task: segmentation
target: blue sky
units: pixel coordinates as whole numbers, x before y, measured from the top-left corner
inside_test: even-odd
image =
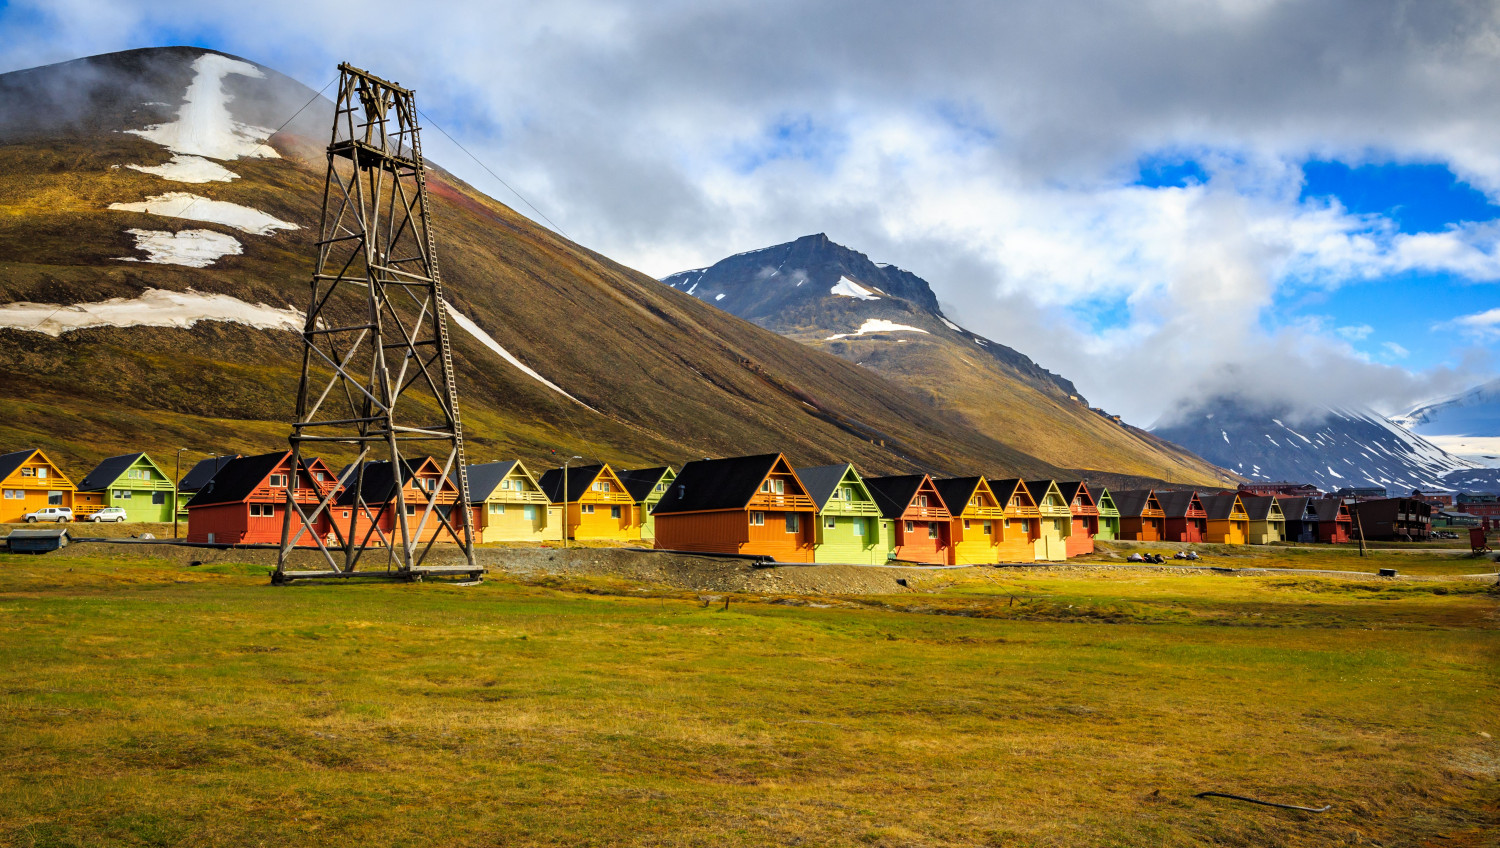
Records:
[[[1141,425],[1250,366],[1327,375],[1320,385],[1273,379],[1254,389],[1294,403],[1367,403],[1388,412],[1494,376],[1500,339],[1500,208],[1500,102],[1492,93],[1500,71],[1500,5],[1428,0],[1417,15],[1397,0],[1174,0],[1151,3],[954,0],[934,7],[889,0],[698,2],[691,0],[448,0],[424,11],[421,39],[387,22],[411,11],[405,0],[261,0],[255,4],[190,0],[0,0],[0,71],[134,47],[191,43],[245,56],[318,88],[345,59],[416,88],[423,109],[575,240],[656,277],[815,232],[926,277],[962,325],[1015,347],[1073,380],[1090,399]],[[528,207],[446,141],[429,132],[430,156],[523,213]]]

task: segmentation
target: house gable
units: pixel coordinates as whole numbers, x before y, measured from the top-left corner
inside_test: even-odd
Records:
[[[0,456],[0,480],[5,487],[25,489],[75,489],[74,484],[61,469],[40,449],[29,449]]]

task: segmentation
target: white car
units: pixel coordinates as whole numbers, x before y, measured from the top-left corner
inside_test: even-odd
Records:
[[[34,523],[40,521],[50,521],[64,523],[71,522],[74,516],[70,507],[47,507],[40,510],[24,515],[23,520],[28,523]]]
[[[117,507],[108,507],[100,510],[87,518],[88,521],[99,523],[106,522],[124,522],[128,520],[127,514],[123,508]]]

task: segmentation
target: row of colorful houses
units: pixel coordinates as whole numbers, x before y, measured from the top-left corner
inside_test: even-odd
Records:
[[[637,541],[663,549],[767,556],[786,562],[878,563],[893,560],[939,564],[1057,561],[1093,552],[1095,539],[1234,544],[1349,541],[1350,510],[1338,499],[1150,489],[1111,491],[1084,482],[967,477],[938,479],[922,474],[864,478],[850,463],[794,468],[782,453],[688,462],[679,473],[669,466],[627,470],[599,464],[534,472],[518,459],[468,466],[471,528],[478,542]],[[316,458],[293,476],[290,451],[251,456],[210,457],[197,463],[175,488],[191,541],[229,544],[280,543],[288,492],[306,515],[325,502],[319,524],[298,529],[301,545],[350,533],[362,544],[389,544],[404,531],[412,539],[446,538],[442,526],[456,527],[457,486],[430,457],[406,463],[399,492],[389,462],[334,470]],[[12,521],[42,505],[71,505],[80,516],[107,505],[125,505],[133,521],[172,520],[172,480],[143,452],[105,459],[77,488],[39,449],[0,456],[0,478],[7,495],[0,521]]]

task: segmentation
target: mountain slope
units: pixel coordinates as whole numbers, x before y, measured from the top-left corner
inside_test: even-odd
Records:
[[[330,106],[303,85],[253,63],[193,48],[162,48],[113,54],[0,76],[0,392],[0,445],[41,445],[75,468],[126,450],[251,453],[286,444],[301,347],[296,327],[312,266]],[[544,464],[557,452],[631,464],[681,463],[694,457],[785,450],[801,465],[849,459],[874,474],[910,470],[1019,475],[1068,473],[922,403],[881,376],[753,326],[561,238],[434,167],[429,178],[441,266],[457,323],[454,354],[472,462],[512,456]],[[271,132],[313,100],[282,132]]]
[[[1500,466],[1500,380],[1494,380],[1445,399],[1417,407],[1393,421],[1452,453],[1483,465],[1494,467]]]
[[[1016,350],[963,329],[944,315],[930,286],[924,279],[891,265],[872,262],[868,257],[817,234],[779,245],[728,257],[712,266],[671,274],[662,283],[818,350],[824,350],[903,384],[933,408],[958,413],[979,431],[1016,449],[1069,468],[1098,469],[1211,486],[1230,479],[1196,456],[1088,406],[1071,382],[1046,370]]]
[[[1443,487],[1443,476],[1473,466],[1369,410],[1327,409],[1322,416],[1303,422],[1285,408],[1265,407],[1221,396],[1176,414],[1169,424],[1155,427],[1153,431],[1253,480],[1308,482],[1330,491],[1343,487],[1382,486],[1392,491]]]

